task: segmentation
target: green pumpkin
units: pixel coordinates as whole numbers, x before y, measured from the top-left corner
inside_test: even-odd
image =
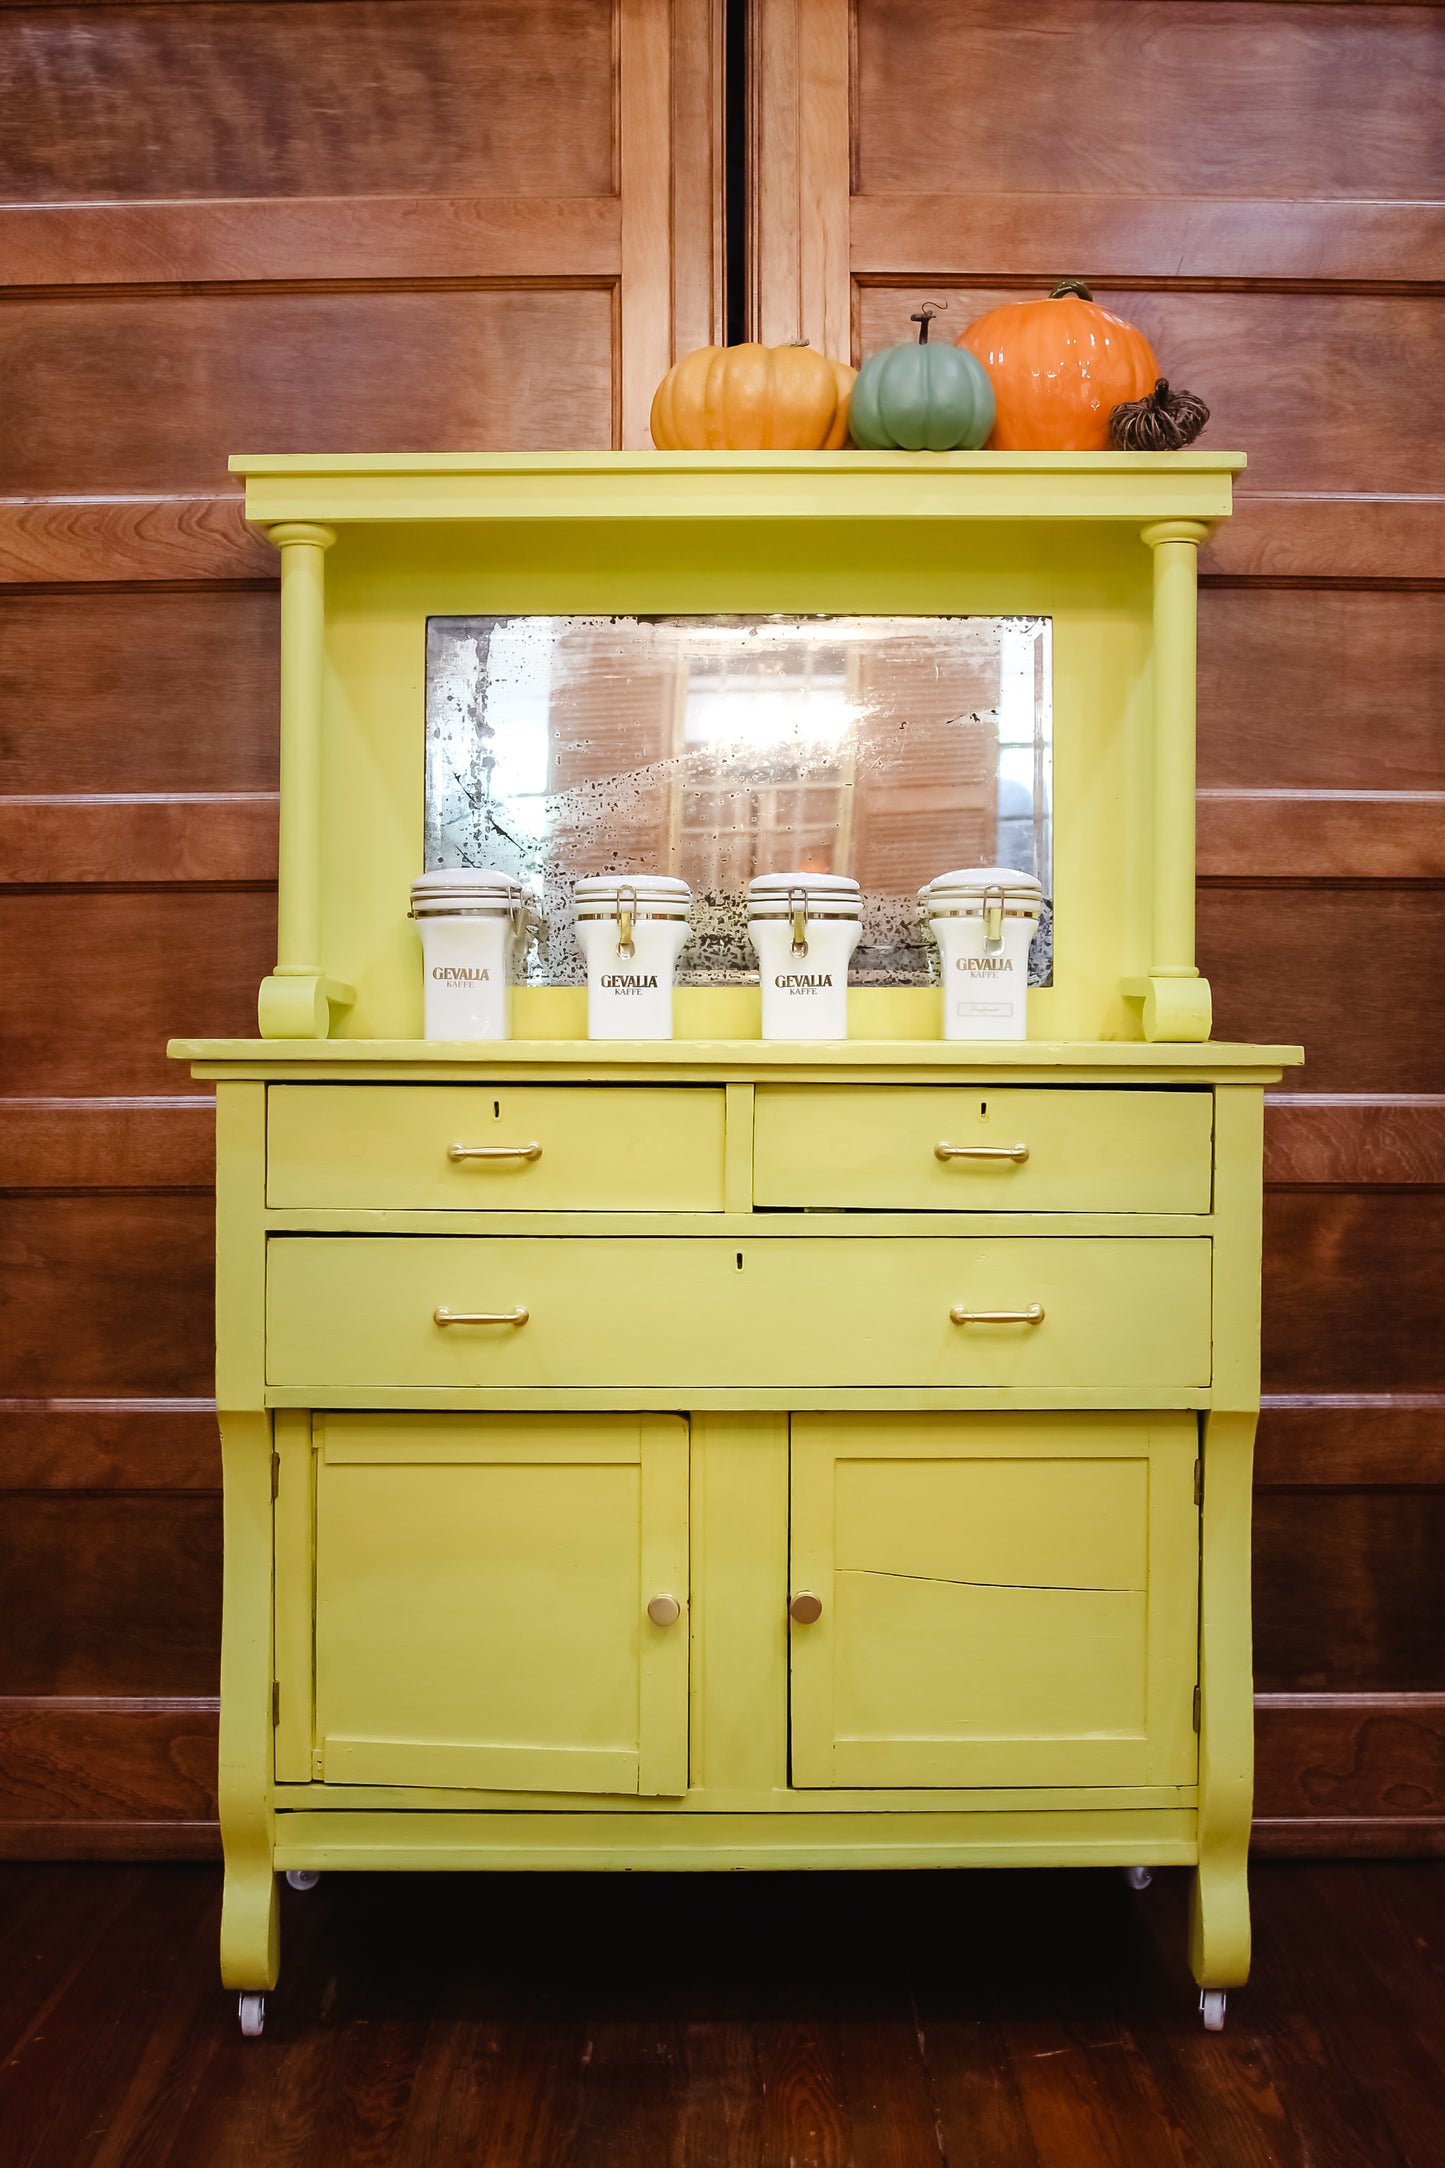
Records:
[[[982,447],[994,426],[995,406],[992,384],[985,369],[968,350],[953,345],[929,344],[928,334],[933,310],[926,307],[910,320],[920,324],[919,342],[898,344],[871,355],[863,364],[853,388],[848,422],[855,442],[866,449],[944,450]]]

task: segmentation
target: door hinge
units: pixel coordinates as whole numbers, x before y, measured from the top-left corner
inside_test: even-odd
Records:
[[[1203,1497],[1204,1481],[1202,1459],[1196,1459],[1194,1466],[1194,1501],[1197,1507],[1201,1507],[1203,1503]]]
[[[1192,1707],[1192,1729],[1199,1734],[1201,1727],[1201,1689],[1197,1684],[1193,1690]]]
[[[280,1462],[279,1452],[273,1451],[271,1458],[271,1497],[273,1502],[277,1500],[279,1494]]]
[[[272,1694],[272,1716],[273,1728],[279,1726],[280,1704],[280,1690],[279,1681],[273,1681]]]

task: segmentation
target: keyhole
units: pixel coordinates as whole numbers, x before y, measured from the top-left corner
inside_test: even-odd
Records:
[[[500,1104],[499,1100],[494,1100],[494,1120],[500,1120]]]
[[[988,1117],[988,1106],[986,1101],[981,1103],[980,1108],[980,1118],[986,1120]]]
[[[743,1254],[740,1252],[736,1254],[736,1269],[740,1271],[743,1269]]]

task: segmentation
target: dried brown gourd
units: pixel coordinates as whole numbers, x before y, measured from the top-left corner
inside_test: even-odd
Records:
[[[1200,397],[1186,390],[1172,390],[1167,379],[1160,377],[1148,397],[1115,405],[1109,416],[1109,440],[1114,449],[1147,452],[1179,450],[1193,442],[1205,427],[1210,415],[1210,408]]]

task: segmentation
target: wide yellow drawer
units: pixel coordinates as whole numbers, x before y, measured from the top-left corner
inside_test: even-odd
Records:
[[[723,1202],[725,1091],[719,1087],[475,1085],[283,1085],[271,1087],[268,1098],[268,1203],[274,1207],[515,1210],[721,1210]]]
[[[1199,1214],[1209,1211],[1211,1195],[1212,1094],[1206,1090],[1001,1089],[953,1086],[828,1087],[763,1085],[756,1096],[754,1198],[758,1206],[947,1210]]]
[[[308,1388],[675,1388],[681,1394],[709,1387],[1198,1387],[1210,1382],[1210,1248],[1208,1239],[755,1239],[738,1244],[705,1238],[428,1238],[287,1236],[268,1243],[268,1377],[274,1386]],[[1039,1322],[997,1322],[976,1313],[1039,1309]],[[438,1323],[437,1312],[489,1321]]]

